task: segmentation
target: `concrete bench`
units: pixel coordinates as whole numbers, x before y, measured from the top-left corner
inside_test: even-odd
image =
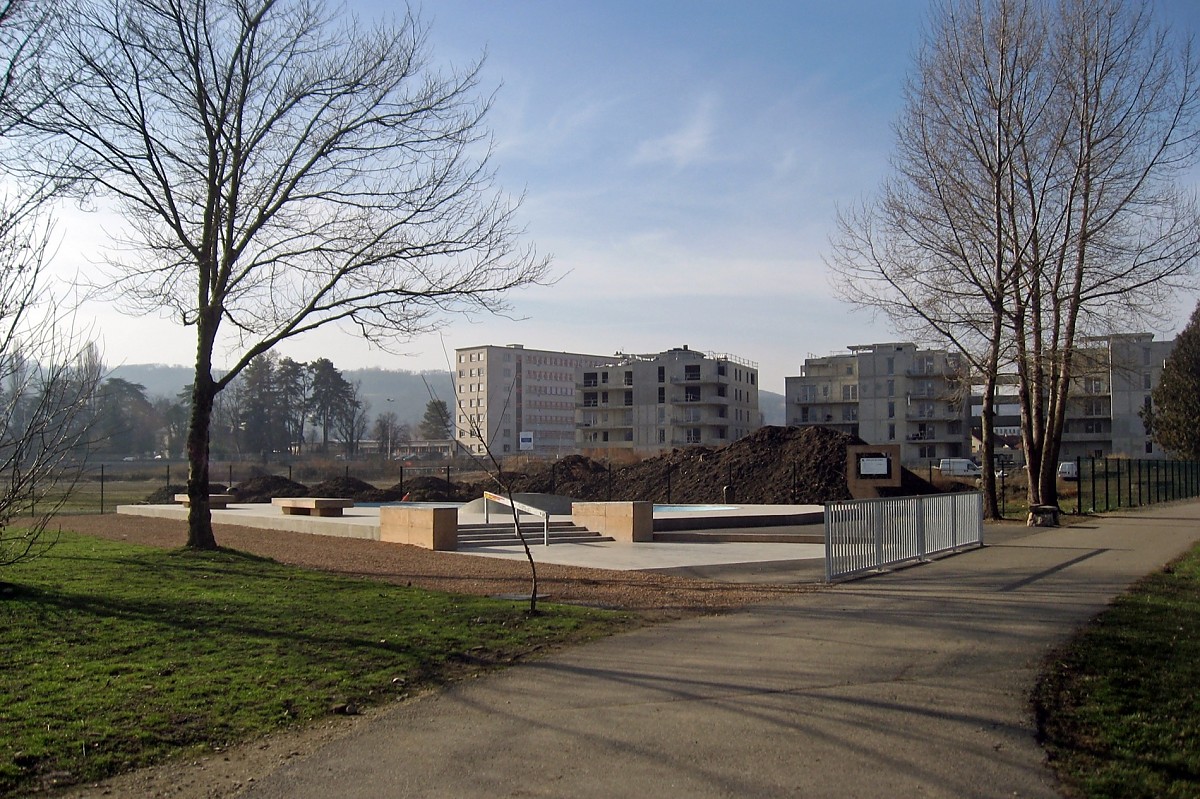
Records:
[[[234,501],[236,497],[229,494],[209,494],[209,504],[211,508],[225,508],[229,503]],[[190,500],[188,494],[176,494],[174,498],[176,502],[180,503],[185,507],[190,507]]]
[[[298,498],[272,498],[272,504],[280,508],[285,515],[308,515],[326,517],[339,517],[343,515],[343,509],[355,506],[353,500],[333,498],[313,498],[302,497]]]

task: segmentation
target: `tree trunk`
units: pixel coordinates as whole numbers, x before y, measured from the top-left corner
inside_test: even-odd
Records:
[[[198,331],[198,346],[192,393],[192,405],[187,438],[189,513],[187,547],[212,551],[218,548],[212,528],[211,511],[209,500],[210,490],[209,470],[210,464],[210,428],[216,390],[211,373],[212,340],[208,326],[201,322]]]

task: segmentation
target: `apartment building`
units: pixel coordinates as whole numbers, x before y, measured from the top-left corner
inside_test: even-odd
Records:
[[[454,434],[456,441],[472,453],[481,454],[489,448],[498,456],[522,452],[535,455],[552,456],[574,452],[576,447],[575,422],[577,371],[584,367],[606,362],[611,356],[529,349],[518,343],[504,346],[489,345],[456,349],[456,372],[457,406],[454,410]]]
[[[728,354],[704,353],[685,346],[654,354],[620,354],[603,363],[580,367],[576,377],[576,445],[582,453],[598,455],[624,450],[645,455],[676,447],[725,445],[749,434],[763,425],[759,406],[758,369],[756,363]]]
[[[1088,338],[1076,349],[1074,379],[1070,389],[1060,459],[1066,460],[1078,457],[1095,457],[1166,458],[1166,453],[1150,438],[1140,414],[1143,409],[1152,406],[1151,392],[1159,384],[1165,360],[1174,347],[1174,341],[1154,341],[1151,332]]]
[[[849,352],[805,360],[799,376],[784,378],[788,425],[832,427],[874,444],[900,444],[902,462],[911,463],[953,457],[965,457],[970,451],[969,404],[966,400],[966,363],[959,353],[935,349],[921,349],[912,343],[883,343],[848,347]]]

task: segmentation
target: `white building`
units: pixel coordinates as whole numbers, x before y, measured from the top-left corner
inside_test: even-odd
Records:
[[[457,349],[455,369],[456,405],[453,409],[455,439],[470,452],[482,455],[488,447],[498,456],[525,452],[546,457],[575,452],[575,400],[577,371],[583,367],[603,362],[611,356],[528,349],[518,343],[505,346],[488,345]]]
[[[789,425],[830,427],[858,437],[871,444],[900,444],[902,462],[911,463],[940,459],[965,457],[970,453],[969,404],[966,400],[966,363],[959,353],[934,349],[921,349],[912,343],[883,343],[849,347],[849,352],[805,360],[799,376],[785,378],[786,416]]]
[[[607,454],[620,450],[648,454],[678,447],[724,445],[743,437],[763,426],[759,408],[758,369],[755,363],[733,355],[700,352],[685,346],[654,354],[620,354],[602,363],[579,368],[576,383],[576,445],[582,453]]]

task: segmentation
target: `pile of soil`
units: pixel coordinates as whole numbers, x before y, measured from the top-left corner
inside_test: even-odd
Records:
[[[469,483],[455,484],[434,476],[421,476],[393,486],[389,490],[414,502],[467,502],[480,497],[483,489],[494,490],[492,486],[479,486]]]
[[[865,443],[859,438],[826,428],[769,426],[724,447],[679,449],[623,467],[613,467],[579,456],[569,456],[540,470],[504,474],[514,492],[555,493],[586,501],[649,501],[663,503],[700,504],[733,501],[746,504],[813,504],[851,498],[846,478],[846,447]],[[908,471],[903,472],[901,495],[936,493],[935,487]]]
[[[391,502],[398,501],[403,498],[403,494],[393,489],[380,489],[357,478],[347,476],[327,480],[312,486],[309,490],[308,496],[350,499],[359,502]]]
[[[145,498],[140,504],[175,504],[175,495],[180,494],[187,494],[187,484],[169,484],[154,491]],[[210,493],[216,494],[227,493],[228,489],[224,484],[214,483],[210,485]]]
[[[273,497],[300,497],[309,496],[309,489],[305,486],[281,476],[264,475],[251,478],[237,485],[233,491],[239,503],[270,503]]]

